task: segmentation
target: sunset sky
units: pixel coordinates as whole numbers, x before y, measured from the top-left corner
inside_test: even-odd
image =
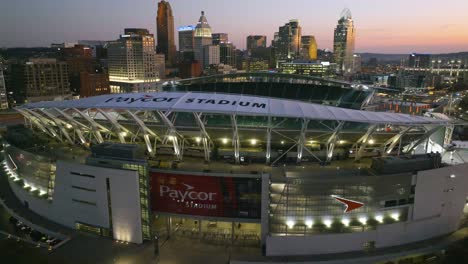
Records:
[[[220,32],[228,33],[231,41],[239,48],[244,49],[246,36],[252,34],[267,35],[269,46],[274,32],[290,19],[300,19],[303,35],[315,35],[320,48],[333,49],[333,31],[342,9],[346,7],[351,10],[357,30],[356,52],[402,53],[418,52],[431,53],[442,53],[458,51],[468,51],[468,0],[394,0],[390,1],[378,0],[237,0],[169,0],[173,9],[176,28],[183,25],[195,25],[200,15],[200,11],[204,10],[214,33]],[[74,41],[79,39],[98,40],[115,40],[125,27],[139,27],[148,28],[154,34],[157,0],[6,0],[1,3],[0,14],[0,47],[27,46],[48,46],[54,42]]]

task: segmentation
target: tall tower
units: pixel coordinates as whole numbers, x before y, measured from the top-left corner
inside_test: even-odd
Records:
[[[355,44],[356,31],[354,27],[354,22],[353,22],[351,13],[349,9],[344,9],[341,14],[338,24],[334,31],[334,59],[335,63],[339,66],[339,70],[344,74],[349,74],[353,73],[353,59]]]
[[[210,26],[205,16],[204,11],[201,11],[201,16],[199,20],[195,29],[194,44],[194,50],[195,60],[196,60],[201,64],[203,69],[205,67],[204,62],[204,56],[203,54],[204,50],[204,46],[211,45],[212,43],[212,31]]]
[[[302,49],[301,47],[302,58],[308,60],[317,60],[317,45],[316,40],[314,36],[302,36],[301,41]]]
[[[170,3],[163,0],[158,3],[157,20],[156,18],[157,28],[157,53],[165,53],[167,63],[170,65],[176,64],[175,63],[176,48],[174,38],[174,19]]]
[[[283,26],[279,28],[279,32],[275,33],[275,37],[273,43],[275,50],[275,56],[277,62],[286,61],[290,61],[296,59],[300,57],[301,43],[302,30],[299,24],[299,20],[295,19],[291,20]]]

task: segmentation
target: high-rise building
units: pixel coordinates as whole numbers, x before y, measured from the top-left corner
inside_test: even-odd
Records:
[[[182,52],[193,52],[194,50],[194,42],[195,26],[184,26],[178,28],[179,40],[179,51]]]
[[[308,60],[317,60],[317,45],[315,37],[313,36],[307,35],[309,36],[302,36],[301,39],[301,54],[303,59]]]
[[[4,75],[3,72],[3,67],[1,63],[0,65],[0,109],[6,109],[8,108],[8,104],[6,88]]]
[[[266,45],[267,37],[263,35],[249,35],[247,38],[247,45],[246,47],[248,52],[250,52],[254,49],[261,48],[266,48]]]
[[[195,37],[194,35],[195,48],[194,50],[195,60],[199,61],[203,69],[205,67],[204,62],[204,46],[211,45],[212,45],[212,31],[210,26],[205,16],[204,11],[201,11],[201,16],[199,20],[195,29]]]
[[[353,57],[353,72],[361,72],[362,59],[360,54],[354,54]]]
[[[301,28],[299,25],[299,20],[291,20],[283,26],[279,27],[279,31],[275,34],[275,38],[273,41],[273,46],[275,50],[275,58],[277,62],[293,60],[300,57],[301,41]]]
[[[235,68],[236,66],[236,48],[232,43],[228,42],[224,42],[224,43],[219,44],[220,54],[220,63],[227,65],[229,65]]]
[[[228,34],[226,33],[213,33],[212,36],[212,44],[214,45],[218,45],[222,43],[225,43],[229,41],[228,38]]]
[[[147,92],[151,85],[160,80],[159,79],[156,62],[156,53],[154,49],[154,36],[149,33],[147,29],[126,29],[124,34],[120,35],[120,39],[108,43],[108,60],[109,78],[112,92],[115,93],[140,91],[143,83]]]
[[[174,37],[174,18],[172,13],[172,9],[169,3],[163,0],[158,3],[157,20],[157,52],[165,54],[167,63],[171,65],[175,64],[176,49]]]
[[[163,54],[156,54],[155,56],[156,66],[156,70],[158,74],[159,78],[164,78],[166,74],[165,73],[165,55]]]
[[[203,64],[206,67],[210,65],[215,65],[220,64],[220,46],[218,45],[207,45],[203,47],[204,49],[204,59]]]
[[[344,9],[341,14],[338,24],[334,31],[334,62],[338,65],[339,71],[345,74],[349,74],[352,73],[353,59],[355,44],[356,31],[354,25],[351,13],[349,9]]]

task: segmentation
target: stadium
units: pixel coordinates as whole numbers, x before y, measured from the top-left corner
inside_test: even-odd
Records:
[[[251,75],[239,74],[167,83],[162,93],[111,94],[75,100],[31,103],[16,108],[25,117],[25,127],[11,127],[5,136],[3,169],[7,171],[11,188],[19,199],[32,211],[62,225],[123,241],[137,243],[163,236],[184,236],[208,242],[260,247],[267,256],[309,255],[347,252],[390,247],[421,241],[448,234],[458,229],[465,217],[468,189],[467,165],[451,150],[447,150],[455,123],[449,119],[359,110],[372,99],[373,89],[313,78],[288,78],[282,75],[262,73]],[[350,208],[339,199],[361,204],[358,208]],[[330,92],[313,93],[316,87]]]

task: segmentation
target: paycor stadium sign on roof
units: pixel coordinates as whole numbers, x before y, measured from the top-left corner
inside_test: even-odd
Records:
[[[217,99],[209,98],[186,98],[184,102],[186,104],[194,104],[217,105],[229,105],[236,106],[257,108],[264,109],[266,108],[266,103],[261,102],[253,102],[238,100]],[[161,103],[165,102],[169,103],[171,102],[175,102],[181,98],[179,97],[154,97],[150,95],[145,95],[141,97],[113,97],[106,100],[105,103],[113,102],[118,103],[136,104],[139,103]]]

